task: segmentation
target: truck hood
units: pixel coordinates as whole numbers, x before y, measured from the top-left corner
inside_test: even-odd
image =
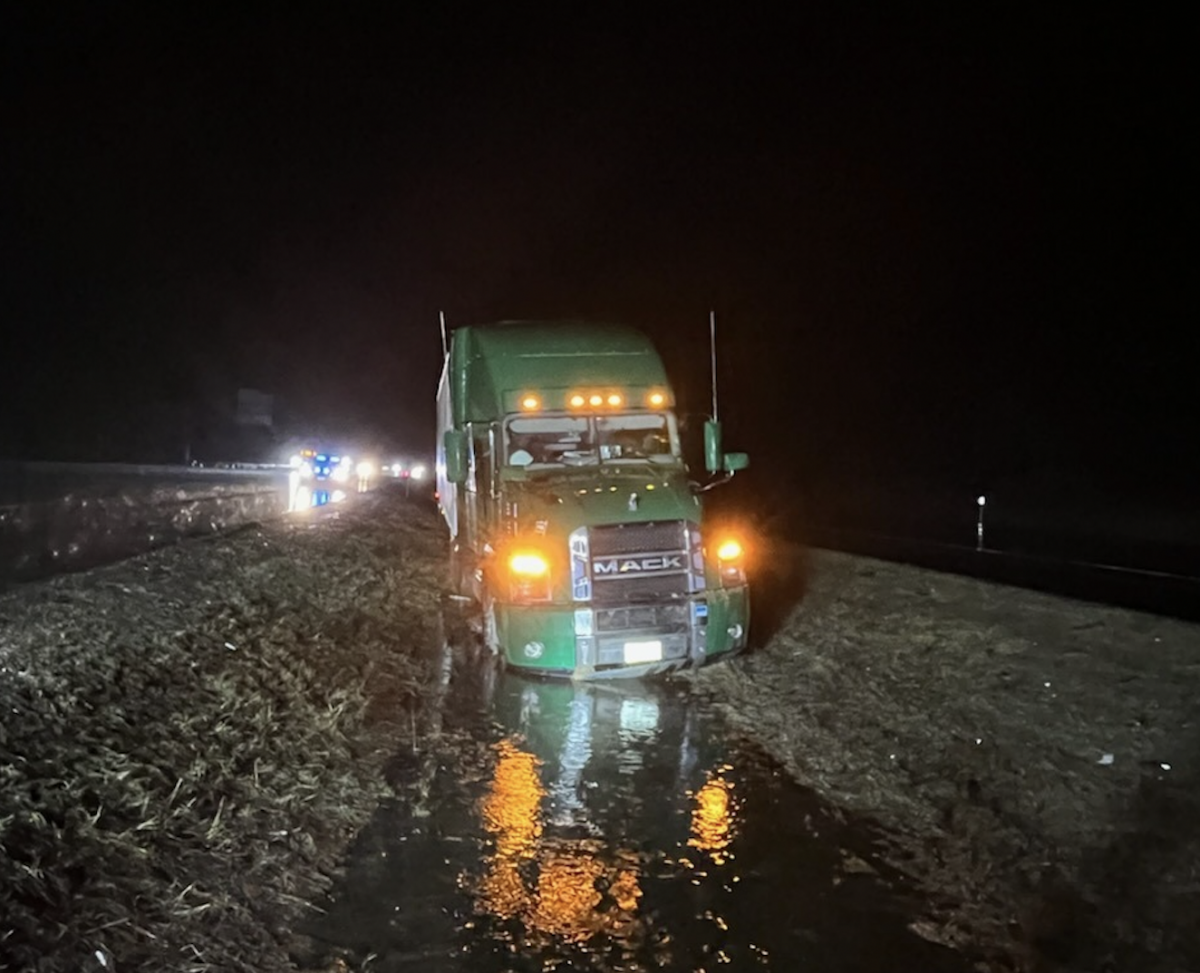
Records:
[[[700,500],[691,490],[685,473],[680,470],[600,468],[508,483],[506,491],[508,498],[517,505],[519,531],[567,533],[582,526],[669,520],[687,520],[699,522],[701,514]]]

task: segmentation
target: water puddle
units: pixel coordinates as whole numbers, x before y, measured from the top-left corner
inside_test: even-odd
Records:
[[[393,768],[402,796],[382,808],[354,848],[346,876],[306,934],[360,970],[502,973],[510,971],[776,971],[968,970],[966,959],[920,938],[906,928],[916,906],[871,858],[871,835],[787,779],[768,760],[729,739],[715,713],[671,684],[599,686],[530,680],[493,671],[460,657],[443,659],[442,701],[430,709],[429,727],[446,744],[438,754],[400,752]]]

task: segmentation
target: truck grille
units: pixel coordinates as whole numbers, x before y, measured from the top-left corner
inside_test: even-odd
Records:
[[[612,632],[627,633],[643,632],[660,634],[687,633],[689,629],[691,605],[685,601],[658,605],[633,605],[616,608],[597,609],[595,616],[596,633],[602,636]]]
[[[661,550],[686,551],[687,547],[686,523],[682,521],[670,521],[611,525],[590,528],[590,549],[593,557],[625,555]]]
[[[703,589],[703,564],[697,528],[684,520],[598,526],[575,532],[571,541],[573,594],[577,601],[590,601],[597,605],[624,605],[678,598]]]

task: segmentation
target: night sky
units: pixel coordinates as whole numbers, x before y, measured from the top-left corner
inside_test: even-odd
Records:
[[[1195,436],[1184,418],[1193,395],[1194,341],[1176,333],[1196,321],[1187,273],[1190,143],[1181,24],[1118,12],[863,16],[801,11],[786,19],[571,10],[570,19],[524,19],[502,7],[486,17],[450,5],[408,16],[330,4],[322,18],[260,3],[243,11],[94,4],[71,12],[0,13],[0,247],[5,376],[0,454],[12,458],[180,460],[185,441],[199,452],[223,448],[216,430],[240,386],[274,393],[279,435],[316,433],[431,454],[434,392],[440,362],[439,309],[452,325],[507,318],[578,317],[632,322],[656,338],[692,412],[707,409],[707,316],[717,312],[726,444],[752,453],[753,475],[886,477],[897,471],[966,483],[1046,467],[1131,483],[1196,475]]]

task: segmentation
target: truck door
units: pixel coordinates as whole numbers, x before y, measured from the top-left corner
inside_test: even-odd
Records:
[[[489,426],[478,427],[472,424],[469,428],[470,455],[467,481],[466,530],[469,545],[478,554],[489,534],[493,516],[494,488],[493,433]]]

